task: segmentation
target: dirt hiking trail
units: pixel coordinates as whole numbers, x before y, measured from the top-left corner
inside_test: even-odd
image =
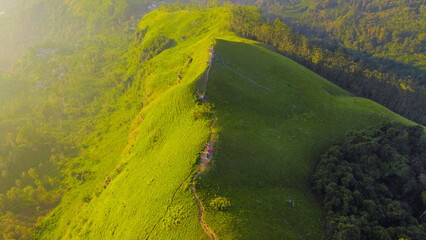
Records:
[[[210,127],[210,129],[211,133],[209,142],[206,145],[204,151],[200,153],[200,157],[201,161],[199,165],[199,169],[192,179],[190,187],[199,207],[199,223],[204,231],[212,240],[216,240],[218,239],[214,232],[213,231],[206,223],[204,219],[203,212],[204,214],[204,208],[196,192],[196,190],[194,184],[195,179],[203,172],[207,169],[208,165],[212,158],[214,139],[214,134],[212,131],[212,127],[216,120],[215,116],[214,119]],[[207,151],[211,149],[211,152]],[[210,156],[207,159],[206,156]]]
[[[204,208],[196,192],[195,188],[194,183],[197,177],[206,170],[211,160],[213,155],[215,135],[213,132],[212,127],[216,121],[216,116],[213,114],[214,118],[209,128],[210,130],[210,138],[204,149],[200,154],[200,163],[198,167],[198,171],[197,172],[192,179],[190,187],[192,191],[193,195],[197,202],[199,209],[199,223],[206,234],[210,239],[214,240],[218,240],[218,238],[210,227],[206,223],[204,219]],[[209,74],[213,61],[214,53],[214,49],[212,45],[209,49],[210,58],[208,63],[209,65],[206,74],[205,80],[202,85],[202,91],[206,90]],[[199,93],[197,94],[202,102],[207,102],[207,98],[205,98],[203,93]]]

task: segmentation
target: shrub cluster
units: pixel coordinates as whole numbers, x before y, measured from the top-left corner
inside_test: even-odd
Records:
[[[213,199],[212,199],[210,203],[210,206],[216,210],[221,211],[223,211],[229,209],[231,206],[231,202],[225,197],[217,197]]]

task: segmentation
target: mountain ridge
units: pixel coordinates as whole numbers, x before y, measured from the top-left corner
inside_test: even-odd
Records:
[[[95,239],[100,238],[143,239],[208,239],[198,222],[199,209],[190,189],[190,176],[195,173],[200,152],[209,138],[213,113],[218,118],[212,129],[218,136],[215,148],[215,156],[207,170],[196,179],[195,186],[205,209],[205,219],[219,239],[279,239],[283,237],[292,238],[321,239],[322,233],[322,211],[309,189],[309,177],[320,154],[350,128],[360,129],[377,124],[382,121],[400,121],[413,124],[370,100],[351,97],[348,93],[296,63],[266,48],[254,41],[241,38],[227,30],[230,9],[223,7],[197,11],[174,11],[157,10],[145,16],[139,24],[134,42],[126,55],[128,88],[106,119],[98,119],[101,128],[96,129],[87,142],[87,153],[74,161],[80,164],[80,170],[88,172],[88,179],[73,185],[60,204],[35,230],[38,239],[72,238]],[[196,91],[211,66],[206,91],[209,103],[197,102]],[[218,211],[209,205],[215,197],[226,197],[232,205],[228,210]],[[209,66],[209,49],[214,44],[215,58]],[[297,206],[291,209],[286,202],[291,197]],[[162,48],[159,52],[155,46]]]

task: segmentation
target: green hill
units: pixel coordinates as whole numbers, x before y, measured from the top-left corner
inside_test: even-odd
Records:
[[[354,97],[300,65],[272,51],[259,43],[241,38],[228,31],[230,8],[215,8],[207,10],[193,10],[175,11],[157,10],[145,16],[138,26],[134,42],[123,58],[126,64],[128,88],[115,104],[98,116],[94,131],[84,144],[87,148],[67,164],[73,171],[68,180],[68,191],[53,212],[37,226],[35,238],[40,239],[209,239],[198,222],[199,209],[190,187],[192,178],[198,170],[199,155],[210,136],[210,124],[216,118],[212,129],[216,137],[213,158],[209,168],[196,178],[195,188],[204,208],[204,219],[219,239],[322,239],[323,217],[321,207],[310,191],[310,176],[320,155],[333,143],[342,137],[348,129],[362,129],[387,121],[410,122],[369,100]],[[226,211],[216,211],[209,203],[218,196],[230,200],[231,205]],[[197,101],[196,91],[206,85],[207,102]],[[214,45],[214,56],[209,69],[209,48]],[[294,206],[287,203],[292,198]]]

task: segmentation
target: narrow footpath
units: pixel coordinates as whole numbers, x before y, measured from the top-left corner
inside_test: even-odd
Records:
[[[206,234],[210,239],[214,240],[218,239],[213,231],[206,223],[204,219],[204,208],[196,192],[195,188],[194,183],[196,179],[200,174],[206,170],[213,156],[214,144],[215,137],[213,132],[212,127],[216,121],[216,117],[214,114],[214,118],[209,128],[210,130],[210,138],[204,149],[200,154],[200,163],[197,172],[192,179],[190,187],[199,207],[199,223]],[[202,89],[205,93],[206,90],[209,74],[213,61],[214,54],[214,50],[213,46],[208,50],[210,51],[209,65],[206,73],[206,77],[204,82],[202,85]],[[207,101],[203,93],[198,93],[198,95],[203,102]]]
[[[194,187],[194,182],[199,175],[207,169],[208,165],[212,158],[213,149],[214,141],[214,134],[212,131],[212,127],[216,120],[215,116],[214,119],[210,127],[210,131],[211,133],[209,142],[206,145],[204,150],[201,154],[200,152],[200,157],[201,161],[199,165],[199,169],[192,179],[190,187],[199,207],[199,223],[204,231],[210,238],[210,239],[214,240],[218,239],[214,232],[213,231],[206,223],[204,219],[203,212],[204,214],[204,208],[196,192],[195,185]],[[206,156],[210,156],[207,159]],[[211,152],[208,151],[211,150]]]

